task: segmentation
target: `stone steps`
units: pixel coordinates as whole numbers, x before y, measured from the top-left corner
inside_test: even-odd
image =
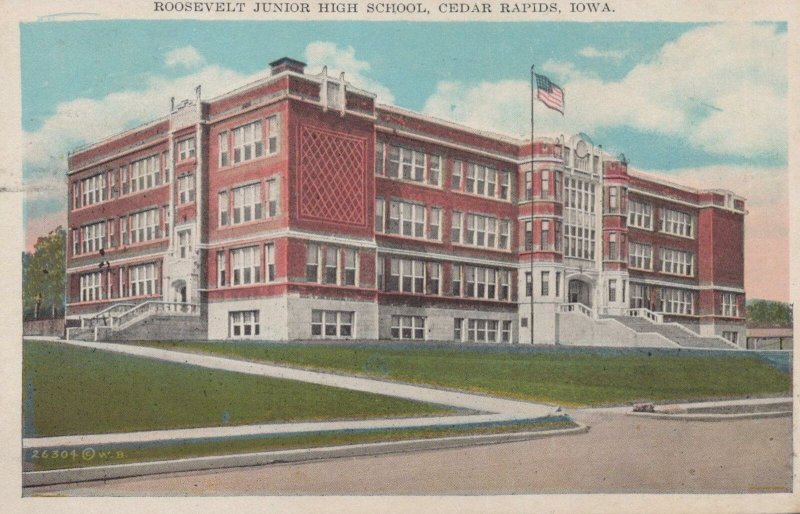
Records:
[[[606,318],[614,319],[629,328],[638,332],[651,332],[659,334],[681,346],[696,348],[731,349],[736,348],[734,345],[716,337],[704,337],[699,335],[695,335],[677,326],[669,324],[656,324],[644,318],[628,316],[607,316]]]

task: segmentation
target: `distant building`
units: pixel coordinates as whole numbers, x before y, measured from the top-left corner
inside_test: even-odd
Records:
[[[747,328],[747,349],[772,350],[789,350],[793,349],[793,328]]]
[[[374,95],[326,73],[307,75],[301,62],[285,58],[273,62],[271,75],[217,97],[179,102],[163,118],[75,150],[69,155],[68,313],[75,337],[96,337],[113,339],[203,336],[213,339],[249,338],[279,340],[327,338],[438,340],[519,343],[536,343],[730,347],[745,344],[743,269],[745,200],[725,190],[696,190],[631,170],[625,160],[611,157],[582,135],[525,141],[469,128],[392,106],[376,105]]]

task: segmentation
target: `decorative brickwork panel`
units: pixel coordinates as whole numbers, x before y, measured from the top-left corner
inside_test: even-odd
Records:
[[[363,138],[348,136],[314,127],[302,126],[300,129],[298,165],[298,182],[299,200],[298,211],[300,219],[337,223],[360,227],[366,226],[366,193],[365,174],[367,141]]]

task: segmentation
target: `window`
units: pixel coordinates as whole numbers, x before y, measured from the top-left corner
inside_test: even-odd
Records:
[[[217,255],[217,286],[222,287],[226,285],[226,272],[225,251],[218,251],[216,255]]]
[[[549,271],[541,271],[541,296],[549,296]]]
[[[462,213],[457,211],[453,211],[451,225],[451,243],[460,243],[461,239]]]
[[[564,232],[563,236],[564,248],[564,255],[568,257],[593,260],[595,256],[596,218],[594,205],[595,201],[595,184],[582,180],[570,177],[564,177]]]
[[[464,319],[462,318],[454,318],[454,341],[458,342],[462,341],[462,335]]]
[[[425,208],[423,205],[415,204],[393,200],[390,204],[389,228],[388,233],[393,234],[397,234],[409,237],[424,238]]]
[[[192,234],[191,230],[182,230],[177,232],[178,238],[179,255],[181,259],[183,259],[191,257],[192,251]]]
[[[511,340],[512,321],[508,320],[503,320],[501,327],[501,342],[509,343]]]
[[[498,286],[498,276],[501,276],[497,269],[472,266],[464,266],[464,281],[465,287],[464,292],[464,296],[470,298],[488,299],[493,300],[497,299]]]
[[[547,250],[551,248],[550,237],[549,238],[550,230],[550,220],[541,220],[541,231],[540,246],[542,250]]]
[[[510,186],[511,174],[508,172],[500,172],[500,198],[506,200],[510,200]]]
[[[276,177],[267,181],[266,183],[268,194],[268,205],[267,214],[270,218],[276,216],[279,212],[279,206],[280,190],[278,180]]]
[[[275,279],[275,247],[274,243],[267,243],[264,248],[265,256],[265,277],[267,282],[273,282]]]
[[[428,238],[434,240],[440,240],[440,232],[442,209],[433,206],[430,210],[430,214],[428,232]]]
[[[384,175],[385,171],[384,152],[384,146],[385,146],[383,142],[376,142],[375,149],[375,174],[380,176]]]
[[[86,206],[105,201],[106,197],[106,178],[104,173],[101,173],[80,181],[80,187],[82,191],[82,206]]]
[[[267,123],[268,153],[270,156],[279,152],[280,128],[279,118],[276,114],[267,118]]]
[[[356,286],[357,266],[357,254],[356,250],[350,249],[343,249],[344,261],[343,285]]]
[[[453,264],[451,267],[451,296],[461,296],[462,293],[461,288],[461,277],[462,269],[461,265],[457,264]]]
[[[128,269],[130,293],[131,296],[143,296],[156,294],[156,267],[155,263],[150,263],[141,265],[133,266]]]
[[[635,200],[629,200],[628,205],[628,226],[639,228],[647,230],[652,230],[652,206]]]
[[[499,270],[499,300],[510,300],[510,272],[507,270]]]
[[[177,179],[178,191],[178,203],[183,204],[190,203],[195,201],[195,183],[193,174],[188,174],[181,176]]]
[[[338,258],[338,250],[334,247],[326,247],[325,252],[325,263],[324,284],[337,284]]]
[[[154,155],[131,163],[130,168],[131,175],[130,180],[130,188],[131,192],[136,192],[151,188],[160,184],[160,161],[158,155]]]
[[[694,266],[694,253],[662,248],[661,251],[661,272],[666,273],[687,276],[693,276]]]
[[[102,284],[102,272],[94,272],[92,273],[82,274],[80,277],[80,301],[90,301],[102,299],[101,282]]]
[[[555,296],[558,297],[560,296],[561,273],[562,272],[556,272],[555,275]]]
[[[256,283],[260,281],[260,258],[258,245],[231,250],[231,256],[233,276],[232,286],[243,285]]]
[[[533,195],[532,190],[532,175],[533,177],[532,171],[529,170],[525,172],[525,200],[531,200]]]
[[[73,255],[77,255],[80,254],[81,247],[80,246],[80,238],[78,229],[72,229],[71,233],[73,248]]]
[[[631,268],[635,268],[648,270],[652,270],[652,246],[648,244],[629,242],[629,264]]]
[[[611,260],[617,260],[618,258],[617,233],[609,233],[608,254],[608,258]]]
[[[497,196],[497,187],[496,183],[497,179],[497,174],[496,170],[490,168],[486,170],[486,194],[489,196]]]
[[[195,157],[196,151],[195,144],[195,140],[192,136],[192,138],[185,139],[177,143],[177,157],[178,162],[187,160]]]
[[[233,130],[234,163],[244,162],[263,156],[263,135],[260,121],[256,121],[237,128]]]
[[[259,310],[254,310],[250,311],[233,311],[229,313],[229,331],[231,337],[237,337],[256,336],[260,334],[259,315]]]
[[[162,211],[164,222],[164,237],[170,237],[170,226],[171,212],[168,206],[163,206]]]
[[[72,209],[76,209],[81,206],[80,202],[81,198],[80,195],[80,191],[81,185],[79,181],[72,182]]]
[[[219,214],[219,225],[224,226],[228,225],[229,221],[228,207],[229,199],[227,191],[223,191],[218,194]]]
[[[261,219],[261,213],[260,184],[254,184],[236,188],[232,190],[233,202],[233,224],[245,223],[257,219]]]
[[[616,212],[619,208],[619,187],[609,187],[609,212]]]
[[[391,321],[391,337],[394,339],[414,339],[421,340],[425,338],[425,318],[418,316],[403,316],[393,315]]]
[[[354,316],[354,312],[340,311],[312,310],[311,332],[312,336],[339,337],[352,337],[353,333]]]
[[[438,263],[428,262],[426,268],[426,293],[436,295],[440,294],[441,264]]]
[[[423,294],[424,292],[424,261],[392,258],[390,261],[390,275],[386,290]]]
[[[388,176],[391,178],[399,178],[400,162],[400,148],[395,146],[390,146],[389,151],[388,158],[389,156]]]
[[[307,247],[306,266],[306,282],[319,282],[319,270],[320,248],[318,244],[309,243]]]
[[[738,332],[734,331],[723,331],[722,333],[722,337],[730,342],[734,344],[738,344]]]
[[[665,208],[660,209],[660,221],[661,231],[669,234],[692,238],[694,235],[694,230],[695,220],[693,215]]]
[[[533,237],[532,228],[533,224],[532,221],[526,221],[524,227],[524,232],[525,250],[529,251],[533,249]]]
[[[542,170],[541,175],[541,187],[540,198],[548,198],[551,196],[550,185],[550,170]]]
[[[510,247],[510,220],[499,220],[499,231],[498,248],[508,250]]]
[[[693,314],[694,300],[694,294],[690,291],[672,288],[661,288],[661,309],[663,313],[682,314],[689,315]]]
[[[129,216],[130,220],[130,240],[131,244],[153,240],[161,236],[159,232],[159,208],[149,209],[149,210],[136,213]]]
[[[377,197],[375,205],[375,231],[379,233],[383,233],[385,229],[385,202],[383,198]]]
[[[631,308],[643,308],[650,309],[651,304],[650,299],[650,290],[648,286],[642,284],[632,283],[630,285],[630,291],[629,300]]]
[[[225,132],[221,132],[218,136],[219,156],[219,167],[226,167],[229,163],[229,145],[228,134],[226,130]]]
[[[441,184],[441,164],[442,160],[441,156],[435,155],[430,155],[429,158],[428,181],[429,185],[440,186]]]
[[[502,239],[498,237],[498,220],[494,217],[476,214],[466,214],[466,227],[465,231],[464,244],[466,244],[488,248],[505,248],[502,244],[497,243]],[[508,244],[508,226],[509,222],[506,220],[500,220],[500,224],[506,223],[504,229],[506,234],[500,233],[506,237],[502,240],[504,244]]]
[[[615,279],[611,279],[609,280],[608,281],[608,298],[609,302],[616,302],[617,280]]]
[[[738,305],[735,293],[722,293],[722,300],[721,305],[722,309],[721,314],[722,316],[733,317],[739,317]]]
[[[101,249],[105,248],[106,222],[99,222],[81,227],[82,253],[90,253],[98,251]]]
[[[389,153],[389,177],[396,178],[418,182],[424,182],[426,175],[426,153],[397,146],[390,146]],[[428,170],[430,174],[428,178],[428,183],[436,185],[439,185],[440,168],[441,157],[437,156],[430,156],[431,160],[436,159],[436,163],[430,163]]]
[[[526,297],[531,297],[532,293],[533,286],[532,281],[532,276],[531,272],[526,272],[525,275],[525,285]]]
[[[462,161],[454,160],[452,165],[451,184],[451,188],[455,190],[461,190],[461,186],[463,169],[463,165]]]

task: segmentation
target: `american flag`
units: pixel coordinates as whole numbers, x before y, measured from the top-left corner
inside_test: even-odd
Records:
[[[535,74],[537,89],[537,98],[548,107],[561,113],[564,114],[564,94],[563,89],[549,80],[545,75]]]

